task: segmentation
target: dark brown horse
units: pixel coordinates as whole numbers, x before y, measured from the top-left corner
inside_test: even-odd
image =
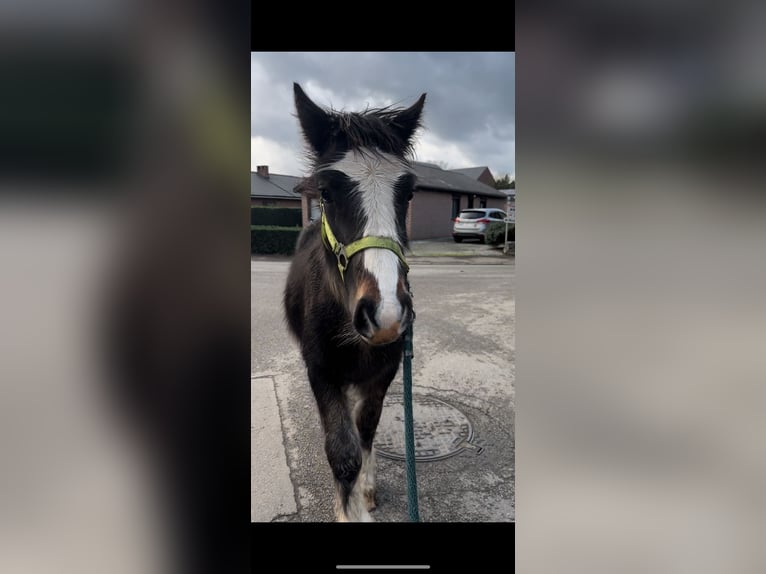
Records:
[[[283,298],[290,330],[298,339],[325,432],[325,451],[336,482],[336,517],[338,521],[372,521],[369,511],[375,508],[375,461],[373,442],[387,389],[397,372],[403,350],[402,335],[414,318],[403,250],[407,243],[405,218],[415,182],[408,161],[413,136],[419,126],[425,94],[409,109],[392,108],[374,109],[359,113],[342,113],[319,108],[296,83],[294,87],[296,111],[312,158],[313,171],[309,180],[321,194],[322,219],[307,227],[299,237]]]

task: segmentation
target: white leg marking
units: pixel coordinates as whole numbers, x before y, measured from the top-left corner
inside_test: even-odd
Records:
[[[363,400],[363,398],[358,388],[355,384],[350,384],[345,388],[346,403],[347,409],[352,421],[356,424],[356,419],[361,408]]]
[[[334,510],[337,522],[350,522],[346,514],[343,509],[342,501],[342,497],[340,484],[336,480],[335,485]]]
[[[366,451],[362,450],[362,466],[352,489],[345,512],[342,506],[342,498],[340,488],[336,483],[335,511],[337,522],[374,522],[368,511],[365,495],[364,487],[366,483],[365,474],[365,465],[369,466],[369,462],[365,462],[367,458]],[[359,440],[356,425],[357,416],[363,404],[363,398],[357,386],[352,384],[345,389],[346,402],[347,408]]]
[[[361,480],[358,478],[349,497],[345,512],[342,503],[342,498],[340,485],[336,482],[335,505],[335,513],[337,522],[374,522],[374,520],[368,512],[364,496],[362,491]]]
[[[360,482],[362,486],[362,493],[364,497],[366,507],[368,511],[376,508],[375,496],[376,466],[376,459],[374,447],[369,451],[363,450],[363,455],[362,470],[360,474]]]
[[[368,511],[362,490],[361,480],[358,479],[355,484],[349,499],[348,510],[348,515],[350,520],[356,522],[372,522],[374,521]]]

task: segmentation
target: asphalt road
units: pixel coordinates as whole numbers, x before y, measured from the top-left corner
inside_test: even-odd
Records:
[[[453,406],[468,418],[473,428],[475,445],[483,447],[482,453],[472,448],[438,461],[417,463],[420,514],[423,521],[511,521],[515,519],[514,482],[515,264],[485,265],[468,262],[419,264],[413,260],[410,275],[417,314],[414,330],[413,389],[416,395],[436,398]],[[284,323],[281,299],[289,262],[272,260],[251,261],[252,447],[251,519],[255,521],[332,521],[332,478],[323,450],[323,437],[316,408],[299,351]],[[378,508],[371,514],[376,521],[407,521],[404,463],[378,456]],[[401,391],[401,370],[389,392]]]

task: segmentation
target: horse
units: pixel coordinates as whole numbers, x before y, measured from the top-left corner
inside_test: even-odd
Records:
[[[355,112],[343,112],[320,108],[294,83],[295,108],[312,166],[307,180],[320,195],[321,218],[305,228],[298,237],[284,292],[284,309],[290,332],[298,341],[323,428],[325,453],[333,474],[335,487],[335,517],[338,522],[373,522],[370,512],[376,505],[374,436],[380,419],[384,398],[402,359],[403,335],[415,316],[407,274],[409,269],[402,251],[408,246],[406,215],[416,181],[408,158],[412,153],[413,137],[421,125],[425,93],[410,108],[388,107]]]

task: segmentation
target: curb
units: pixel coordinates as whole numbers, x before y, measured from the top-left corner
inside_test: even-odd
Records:
[[[466,265],[507,265],[515,262],[515,256],[490,257],[486,256],[467,256],[457,257],[435,256],[431,257],[421,256],[408,257],[408,262],[412,265],[457,265],[461,264]]]

